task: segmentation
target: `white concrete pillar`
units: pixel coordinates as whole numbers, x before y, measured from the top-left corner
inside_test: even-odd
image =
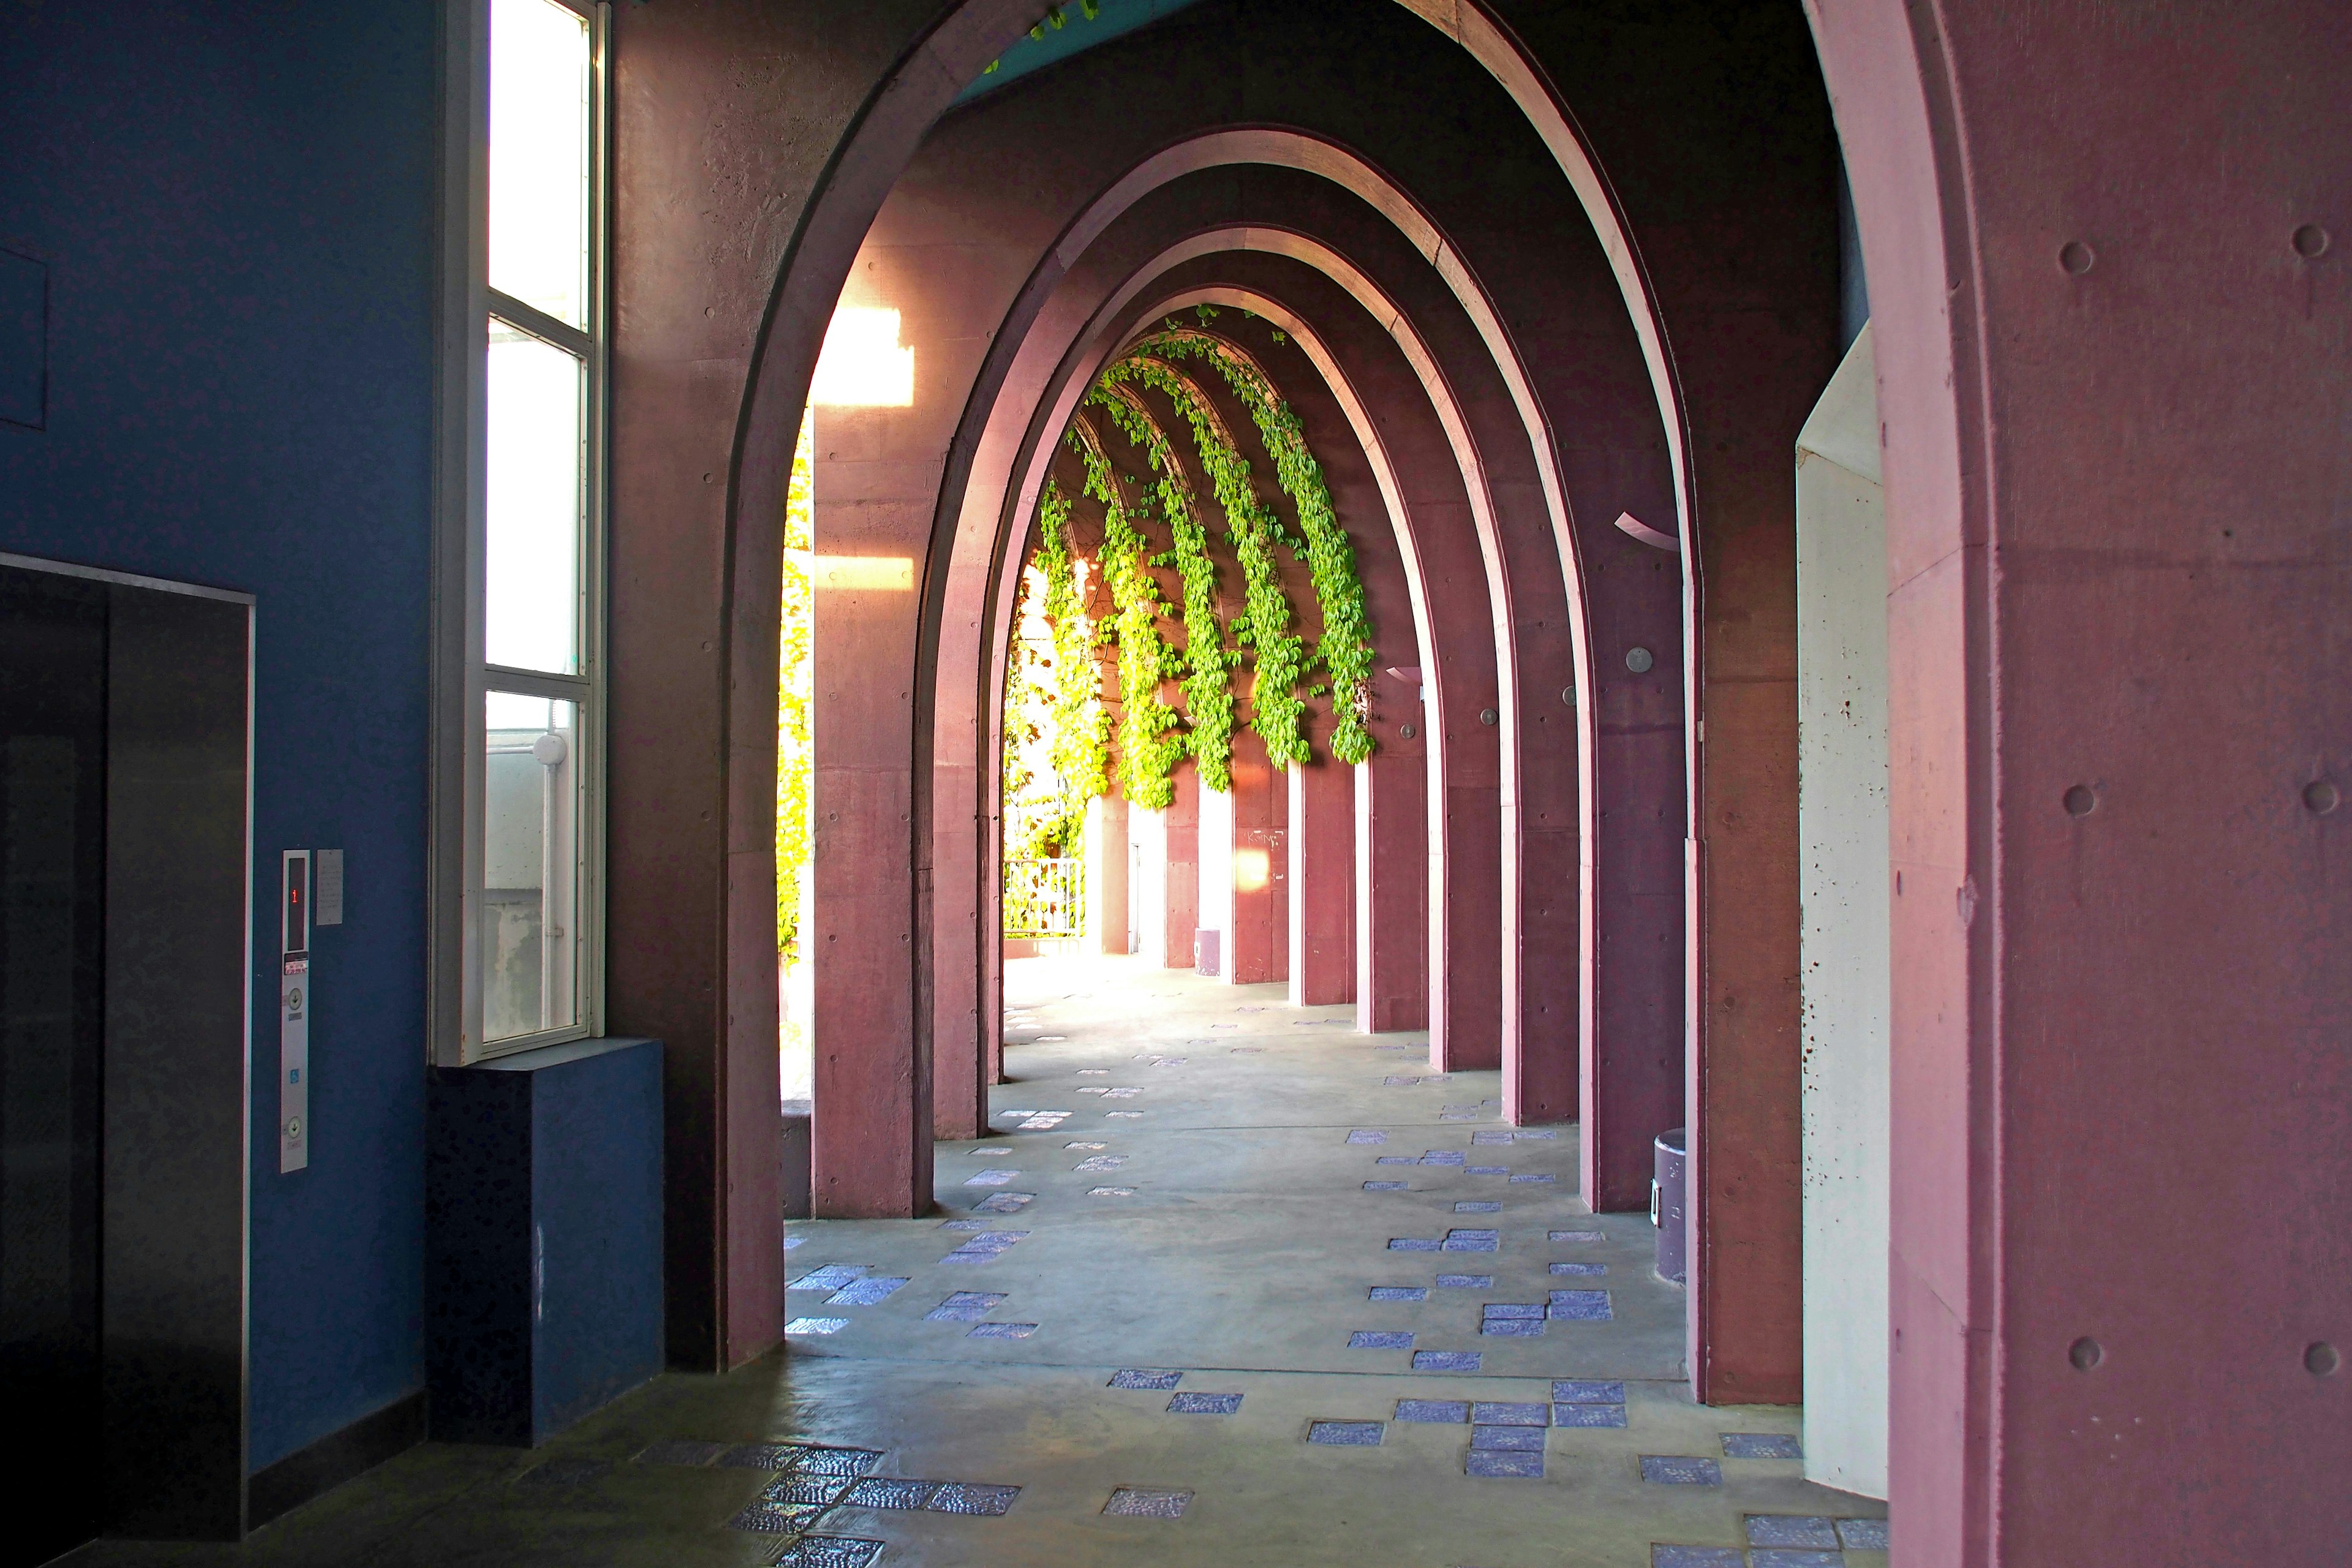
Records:
[[[1084,837],[1085,880],[1085,922],[1080,951],[1092,953],[1125,954],[1130,951],[1129,908],[1128,879],[1129,858],[1127,803],[1121,796],[1096,796],[1087,803]]]
[[[1151,961],[1156,964],[1166,945],[1168,855],[1166,812],[1130,806],[1128,813],[1129,872],[1129,891],[1134,952],[1155,955]]]
[[[1797,596],[1803,1068],[1802,1088],[1805,1476],[1820,1483],[1877,1499],[1887,1496],[1890,1066],[1887,564],[1872,334],[1865,326],[1801,431],[1797,450]]]
[[[1217,932],[1217,974],[1230,984],[1233,978],[1234,809],[1232,795],[1204,787],[1200,790],[1198,859],[1199,931]]]

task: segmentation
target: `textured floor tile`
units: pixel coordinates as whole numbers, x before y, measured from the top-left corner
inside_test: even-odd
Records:
[[[1509,1176],[1509,1181],[1514,1184],[1556,1184],[1557,1178],[1554,1174],[1546,1173],[1523,1173]]]
[[[1172,1396],[1166,1408],[1170,1413],[1227,1415],[1237,1414],[1244,1398],[1243,1394],[1192,1392],[1179,1392]]]
[[[1123,1110],[1106,1111],[1105,1120],[1118,1119],[1141,1119],[1146,1113],[1139,1111]]]
[[[1549,1240],[1557,1243],[1598,1243],[1607,1240],[1604,1231],[1589,1230],[1552,1230],[1549,1232]]]
[[[1540,1479],[1543,1474],[1543,1456],[1541,1452],[1485,1449],[1472,1448],[1465,1458],[1465,1475],[1484,1478]]]
[[[1373,1300],[1407,1301],[1416,1302],[1425,1300],[1428,1293],[1427,1288],[1402,1286],[1373,1286],[1369,1289],[1368,1299]]]
[[[830,1292],[840,1289],[872,1271],[872,1266],[828,1264],[804,1274],[791,1283],[790,1289]]]
[[[966,1337],[988,1339],[1019,1340],[1030,1337],[1036,1332],[1039,1325],[1032,1322],[994,1322],[983,1321],[975,1324]]]
[[[1556,1321],[1605,1321],[1613,1319],[1610,1293],[1604,1290],[1562,1289],[1549,1292],[1549,1317]]]
[[[614,1461],[594,1458],[568,1456],[550,1458],[533,1467],[518,1477],[514,1485],[530,1489],[566,1489],[592,1483],[610,1474],[615,1467]]]
[[[1022,1489],[1019,1486],[951,1482],[941,1485],[925,1503],[927,1511],[981,1517],[1000,1517],[1007,1513]]]
[[[1547,1310],[1543,1303],[1524,1303],[1491,1302],[1482,1305],[1482,1317],[1489,1319],[1514,1319],[1542,1320]]]
[[[1376,1158],[1375,1164],[1387,1165],[1412,1165],[1420,1163],[1419,1160],[1412,1156],[1383,1155]]]
[[[783,1241],[783,1250],[789,1252],[805,1244],[808,1239],[805,1236],[792,1235],[785,1237]]]
[[[1514,1141],[1509,1131],[1496,1130],[1473,1132],[1471,1140],[1474,1145],[1507,1145]]]
[[[1720,1468],[1715,1459],[1683,1456],[1644,1456],[1639,1458],[1643,1479],[1650,1484],[1674,1485],[1717,1486],[1721,1484]]]
[[[1114,1490],[1103,1510],[1106,1515],[1174,1520],[1181,1516],[1194,1494],[1189,1490],[1120,1487]]]
[[[1606,1265],[1595,1263],[1577,1262],[1553,1262],[1549,1265],[1549,1271],[1552,1276],[1571,1277],[1594,1277],[1604,1276],[1607,1272]]]
[[[1541,1428],[1517,1426],[1481,1426],[1473,1425],[1472,1449],[1476,1450],[1540,1452],[1545,1446],[1546,1435]]]
[[[1464,1167],[1465,1174],[1481,1175],[1509,1175],[1508,1167],[1503,1166],[1476,1165]]]
[[[663,1439],[648,1446],[636,1456],[638,1462],[678,1466],[705,1466],[712,1463],[729,1449],[730,1446],[687,1439]]]
[[[853,1282],[827,1298],[825,1304],[835,1306],[869,1306],[878,1304],[909,1281],[904,1277],[868,1277]]]
[[[1883,1519],[1843,1519],[1836,1522],[1842,1544],[1846,1550],[1889,1551],[1889,1521]]]
[[[1514,1141],[1550,1141],[1558,1139],[1558,1131],[1553,1129],[1544,1129],[1528,1130],[1523,1129],[1514,1131]]]
[[[1783,1549],[1751,1549],[1748,1554],[1749,1568],[1844,1568],[1844,1559],[1842,1552],[1835,1550]]]
[[[1541,1427],[1549,1424],[1549,1405],[1539,1402],[1516,1402],[1481,1401],[1472,1405],[1471,1420],[1475,1425]]]
[[[943,1321],[977,1322],[1005,1299],[1004,1293],[959,1291],[952,1293],[926,1315],[926,1321]]]
[[[1827,1517],[1769,1514],[1744,1515],[1743,1526],[1750,1546],[1838,1549],[1841,1543],[1834,1521]]]
[[[1446,1351],[1421,1351],[1414,1353],[1412,1365],[1414,1371],[1464,1373],[1475,1373],[1481,1371],[1482,1352]]]
[[[849,1325],[849,1319],[814,1317],[796,1317],[788,1321],[784,1328],[787,1334],[828,1335],[838,1332]]]
[[[1626,1407],[1621,1405],[1563,1404],[1554,1406],[1553,1426],[1566,1428],[1624,1428],[1627,1424]]]
[[[1743,1552],[1735,1548],[1653,1544],[1650,1568],[1743,1568]]]
[[[1625,1401],[1625,1384],[1620,1381],[1585,1380],[1555,1380],[1551,1386],[1551,1401],[1556,1404],[1622,1405]]]
[[[1034,1194],[1006,1192],[993,1194],[974,1206],[975,1214],[1004,1214],[1014,1213],[1034,1200]]]
[[[761,1490],[760,1500],[770,1503],[823,1507],[832,1505],[855,1484],[856,1477],[794,1471],[781,1477]]]
[[[1098,1186],[1087,1189],[1087,1195],[1093,1197],[1128,1197],[1135,1195],[1137,1189],[1129,1186]]]
[[[1108,1144],[1097,1141],[1082,1141],[1070,1142],[1065,1145],[1066,1150],[1079,1151],[1100,1151],[1108,1148]]]
[[[806,1452],[804,1446],[786,1444],[733,1445],[718,1456],[716,1462],[720,1468],[760,1469],[781,1471],[796,1468]]]
[[[1750,1459],[1801,1459],[1803,1456],[1798,1438],[1786,1434],[1724,1434],[1721,1439],[1725,1458]]]
[[[1409,1184],[1403,1181],[1383,1180],[1381,1181],[1368,1181],[1362,1184],[1362,1190],[1370,1192],[1402,1191],[1408,1190]]]
[[[1370,1129],[1355,1129],[1349,1132],[1345,1142],[1351,1144],[1385,1144],[1388,1136],[1385,1131]]]
[[[1372,1447],[1380,1446],[1385,1424],[1376,1421],[1318,1420],[1310,1424],[1307,1438],[1308,1443],[1329,1446]]]
[[[811,1475],[864,1476],[884,1457],[879,1451],[858,1448],[812,1446],[796,1447],[795,1474]]]
[[[1491,1289],[1494,1282],[1493,1276],[1482,1274],[1441,1273],[1436,1278],[1436,1286],[1448,1289]]]
[[[1166,1391],[1175,1389],[1181,1382],[1183,1373],[1173,1371],[1128,1368],[1116,1371],[1107,1385],[1112,1388],[1126,1390]]]
[[[1098,1154],[1081,1161],[1071,1169],[1077,1173],[1101,1173],[1119,1169],[1129,1162],[1129,1156],[1112,1154]]]
[[[1473,1115],[1467,1112],[1458,1112],[1445,1111],[1440,1113],[1438,1120],[1465,1121],[1474,1120]]]
[[[1401,1399],[1395,1405],[1394,1418],[1400,1422],[1424,1424],[1460,1424],[1469,1420],[1469,1402],[1410,1399]]]
[[[988,1230],[991,1222],[983,1219],[974,1218],[958,1218],[943,1222],[938,1228],[960,1232],[976,1232]]]
[[[1487,1318],[1482,1321],[1479,1331],[1482,1335],[1496,1337],[1543,1337],[1546,1324],[1540,1320]]]
[[[776,1562],[776,1568],[868,1568],[878,1561],[885,1546],[882,1542],[860,1539],[811,1535],[793,1543]]]
[[[963,1184],[967,1186],[979,1186],[1000,1187],[1006,1185],[1020,1173],[1017,1170],[991,1168],[982,1170],[966,1179]]]
[[[1448,1231],[1442,1245],[1443,1251],[1493,1252],[1498,1250],[1499,1232],[1489,1229],[1455,1229]]]
[[[942,1483],[935,1480],[875,1477],[858,1479],[839,1500],[842,1506],[893,1510],[914,1510],[922,1509]]]
[[[1501,1212],[1502,1205],[1499,1202],[1487,1200],[1460,1200],[1454,1205],[1454,1212],[1461,1213],[1492,1214]]]
[[[1431,1150],[1426,1152],[1419,1158],[1422,1164],[1435,1166],[1464,1166],[1466,1163],[1466,1156],[1459,1151]]]
[[[779,1503],[761,1498],[749,1503],[728,1521],[730,1529],[763,1533],[792,1534],[806,1529],[826,1511],[825,1507]]]
[[[1415,1336],[1411,1332],[1393,1331],[1357,1331],[1350,1333],[1348,1344],[1349,1349],[1412,1349]]]
[[[1431,1252],[1441,1250],[1441,1243],[1433,1238],[1391,1238],[1387,1245],[1389,1250],[1417,1252],[1423,1251]]]

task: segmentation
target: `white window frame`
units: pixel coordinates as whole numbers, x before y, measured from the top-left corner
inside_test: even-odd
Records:
[[[591,54],[589,230],[585,331],[488,286],[488,155],[490,0],[445,0],[441,279],[439,303],[431,819],[428,855],[429,941],[428,1060],[458,1067],[604,1032],[605,910],[606,501],[608,449],[607,224],[610,157],[609,5],[605,0],[550,0],[588,25]],[[494,315],[503,324],[581,358],[583,368],[583,497],[579,578],[580,670],[573,677],[493,666],[486,662],[488,325]],[[576,865],[577,999],[574,1024],[485,1043],[479,925],[483,907],[485,703],[493,691],[574,703],[580,784]]]

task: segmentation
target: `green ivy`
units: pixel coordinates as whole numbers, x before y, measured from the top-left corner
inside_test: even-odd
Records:
[[[1226,517],[1227,535],[1244,574],[1244,609],[1234,629],[1236,639],[1253,651],[1252,727],[1265,743],[1270,761],[1278,767],[1310,760],[1302,724],[1307,704],[1297,691],[1308,666],[1303,639],[1291,630],[1291,611],[1281,587],[1273,548],[1287,539],[1280,521],[1261,500],[1250,481],[1250,470],[1197,385],[1168,362],[1138,351],[1123,357],[1103,372],[1090,398],[1120,383],[1139,383],[1168,395],[1192,431],[1200,459]]]
[[[1131,353],[1209,362],[1248,409],[1276,465],[1280,487],[1295,502],[1323,627],[1318,645],[1318,659],[1328,675],[1335,716],[1332,752],[1340,761],[1358,763],[1370,757],[1374,744],[1365,721],[1373,661],[1370,619],[1350,541],[1339,522],[1325,478],[1307,442],[1301,422],[1259,370],[1223,342],[1203,331],[1172,327],[1139,343]]]
[[[1108,717],[1098,702],[1099,679],[1093,654],[1098,639],[1076,592],[1068,531],[1071,503],[1050,479],[1040,500],[1040,537],[1034,558],[1045,590],[1043,611],[1052,631],[1053,651],[1050,757],[1056,781],[1053,806],[1034,825],[1029,853],[1040,854],[1047,845],[1071,847],[1081,841],[1087,803],[1108,786]]]
[[[1182,586],[1182,618],[1186,632],[1181,687],[1188,726],[1186,740],[1204,784],[1221,794],[1230,790],[1230,752],[1235,709],[1228,678],[1242,656],[1226,646],[1225,628],[1215,609],[1215,565],[1209,552],[1207,532],[1194,510],[1189,482],[1162,430],[1130,388],[1113,384],[1096,404],[1106,410],[1128,438],[1144,452],[1157,478],[1157,500],[1171,531],[1172,549],[1154,563],[1174,565]]]
[[[1145,539],[1130,515],[1111,465],[1090,425],[1080,419],[1073,424],[1069,441],[1087,465],[1086,492],[1105,505],[1105,528],[1099,564],[1116,610],[1112,635],[1118,646],[1122,704],[1118,769],[1121,791],[1130,803],[1148,809],[1163,809],[1173,802],[1172,770],[1186,750],[1176,712],[1159,697],[1162,681],[1182,673],[1182,661],[1160,636],[1157,624],[1169,609],[1151,571]]]
[[[811,845],[813,592],[809,574],[803,564],[813,547],[812,479],[813,421],[804,414],[789,481],[782,528],[784,553],[782,576],[776,824],[778,950],[788,966],[797,959],[802,886],[806,874]]]

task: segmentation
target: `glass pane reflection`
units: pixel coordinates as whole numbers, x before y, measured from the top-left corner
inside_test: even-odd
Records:
[[[494,692],[487,695],[482,899],[478,927],[481,960],[483,1039],[487,1043],[572,1026],[578,1018],[580,783],[576,707],[572,703]]]
[[[583,521],[583,365],[577,357],[492,319],[488,330],[485,636],[487,661],[494,665],[564,674],[578,673],[580,563]]]
[[[586,23],[577,14],[549,0],[493,0],[491,21],[488,216],[488,279],[490,286],[583,330],[587,327],[589,246],[591,40]]]

